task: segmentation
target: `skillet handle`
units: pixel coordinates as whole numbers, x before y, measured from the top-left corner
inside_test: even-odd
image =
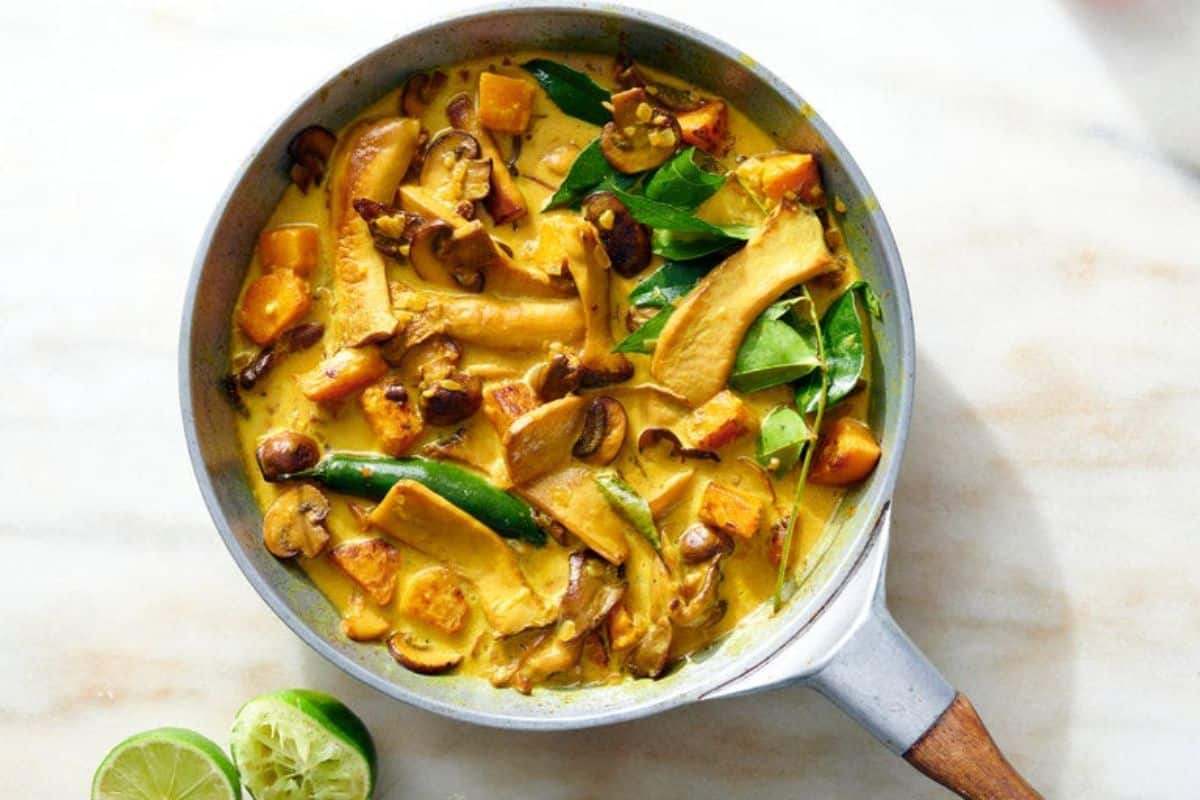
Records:
[[[804,682],[824,695],[922,773],[968,800],[1040,800],[1041,795],[1031,787],[1004,758],[965,695],[957,693],[895,622],[886,606],[882,574],[873,598],[829,660]]]

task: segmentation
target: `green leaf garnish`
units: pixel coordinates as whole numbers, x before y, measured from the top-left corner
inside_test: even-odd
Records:
[[[613,352],[651,354],[658,338],[674,310],[673,306],[668,304],[663,306],[658,313],[626,337],[613,348]]]
[[[559,187],[543,206],[543,211],[559,207],[574,206],[604,181],[615,178],[616,172],[602,154],[599,137],[590,143],[579,152]]]
[[[689,147],[679,153],[656,170],[646,183],[644,193],[646,198],[692,212],[723,186],[727,176],[708,172],[695,163],[696,147]]]
[[[661,543],[649,503],[628,484],[614,472],[602,472],[594,475],[594,480],[607,501],[643,535],[656,551],[661,551]]]
[[[799,298],[775,303],[760,315],[749,328],[738,351],[728,382],[731,387],[743,393],[749,393],[792,382],[808,374],[819,365],[816,343],[809,327],[805,326],[798,329],[782,319]]]
[[[796,464],[804,448],[812,438],[812,434],[801,415],[794,408],[787,406],[777,406],[766,415],[761,423],[756,444],[756,459],[759,464],[780,474],[787,472]]]
[[[610,100],[611,93],[597,84],[586,74],[557,62],[543,59],[535,59],[520,65],[535,78],[550,98],[564,113],[587,122],[601,126],[612,120],[612,113],[602,104]]]
[[[710,257],[702,259],[689,261],[669,261],[635,286],[628,298],[630,306],[661,307],[672,304],[675,300],[689,292],[703,276],[709,272],[720,259]]]
[[[652,252],[667,259],[680,261],[693,260],[716,254],[724,255],[728,251],[741,244],[741,240],[724,235],[706,235],[686,234],[665,230],[657,230],[652,233]]]
[[[856,389],[862,377],[866,356],[863,309],[876,318],[882,317],[878,298],[864,281],[857,281],[846,289],[827,309],[820,322],[823,347],[825,351],[826,370],[823,379],[826,384],[824,395],[826,404],[833,405],[846,397]],[[804,413],[816,412],[821,393],[818,376],[814,373],[809,375],[797,386],[796,405]]]

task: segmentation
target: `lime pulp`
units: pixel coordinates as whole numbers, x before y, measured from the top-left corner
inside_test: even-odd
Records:
[[[160,728],[135,735],[118,744],[105,758],[95,773],[91,791],[91,800],[237,800],[242,796],[236,769],[222,750],[212,741],[193,731],[179,728]]]

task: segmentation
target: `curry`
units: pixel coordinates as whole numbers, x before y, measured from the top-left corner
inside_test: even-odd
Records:
[[[264,513],[263,546],[298,565],[340,611],[344,635],[367,646],[385,647],[403,667],[427,675],[462,673],[521,691],[657,677],[717,640],[764,603],[779,607],[797,587],[847,486],[869,476],[881,453],[866,420],[871,318],[880,304],[859,276],[838,223],[841,202],[826,195],[816,155],[785,151],[730,102],[620,57],[527,53],[458,64],[413,76],[337,132],[314,126],[299,132],[288,147],[291,183],[263,230],[235,313],[229,393],[241,413],[238,426],[248,474]]]

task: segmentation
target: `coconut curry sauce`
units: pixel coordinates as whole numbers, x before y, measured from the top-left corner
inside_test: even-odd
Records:
[[[388,649],[403,666],[428,675],[458,671],[526,692],[538,685],[577,685],[653,676],[724,635],[750,612],[791,589],[848,484],[865,478],[880,455],[865,420],[870,313],[879,307],[850,260],[812,155],[783,152],[761,128],[725,101],[627,61],[580,54],[523,54],[475,61],[412,77],[336,133],[313,127],[298,134],[289,147],[292,182],[264,229],[234,319],[230,393],[242,412],[238,430],[255,495],[264,510],[264,545],[278,557],[294,559],[342,614],[345,636]],[[794,526],[788,525],[801,482],[805,484]]]

